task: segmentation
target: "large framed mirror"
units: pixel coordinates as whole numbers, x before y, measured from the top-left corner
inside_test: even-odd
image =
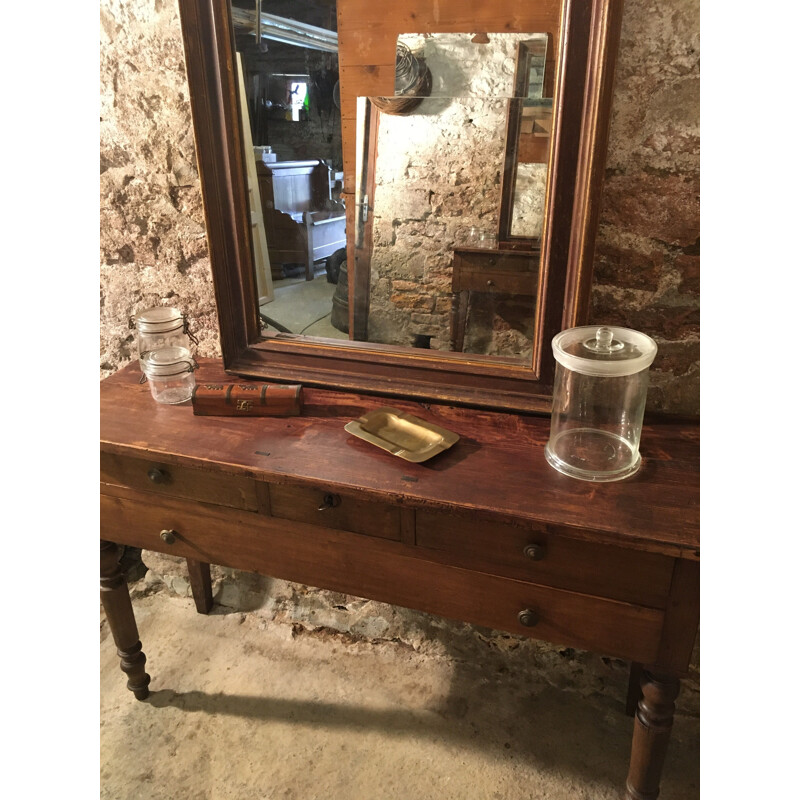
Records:
[[[260,0],[179,0],[224,364],[231,375],[525,412],[549,411],[554,367],[549,344],[555,332],[585,322],[621,7],[617,0],[412,0],[388,6],[362,0]],[[283,48],[303,49],[300,57]]]

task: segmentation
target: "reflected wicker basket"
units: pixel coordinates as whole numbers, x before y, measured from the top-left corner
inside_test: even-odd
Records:
[[[396,78],[397,94],[392,97],[370,97],[370,101],[383,113],[398,115],[404,115],[408,114],[420,105],[423,99],[430,96],[432,85],[432,76],[423,59],[413,55],[407,46],[398,42],[396,60]]]

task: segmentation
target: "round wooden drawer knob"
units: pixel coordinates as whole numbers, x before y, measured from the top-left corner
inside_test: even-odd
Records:
[[[151,468],[147,474],[150,481],[156,484],[164,484],[168,482],[169,478],[169,474],[164,470],[157,468]]]
[[[171,545],[175,543],[176,539],[176,532],[173,530],[162,530],[160,533],[160,537],[166,544]]]
[[[534,627],[539,621],[539,616],[533,609],[524,609],[518,613],[518,620],[524,627]]]
[[[528,558],[535,561],[543,559],[545,554],[545,548],[541,545],[532,543],[525,546],[523,550],[523,555]]]

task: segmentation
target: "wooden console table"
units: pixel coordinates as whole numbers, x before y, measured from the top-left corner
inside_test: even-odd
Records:
[[[117,543],[186,557],[197,609],[207,613],[212,603],[209,564],[215,563],[390,603],[632,661],[641,686],[628,701],[635,720],[626,798],[644,800],[656,798],[681,675],[686,675],[699,621],[699,425],[675,422],[645,425],[642,438],[643,467],[634,477],[618,483],[592,484],[568,478],[548,467],[543,452],[549,433],[549,419],[306,389],[304,415],[290,418],[195,417],[189,405],[169,406],[155,404],[135,362],[101,383],[101,596],[129,686],[137,699],[147,698],[149,680],[128,591],[117,561]],[[371,409],[391,404],[460,434],[460,442],[423,465],[408,463],[344,432],[344,424]],[[217,361],[199,359],[198,382],[232,381]]]
[[[455,352],[463,352],[470,293],[475,292],[486,294],[508,294],[516,298],[537,296],[540,253],[536,252],[461,247],[454,250],[452,276],[453,304],[451,314],[451,349]]]

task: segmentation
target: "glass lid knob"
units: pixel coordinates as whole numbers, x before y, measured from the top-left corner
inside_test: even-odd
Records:
[[[600,354],[608,354],[618,351],[624,347],[624,343],[614,339],[613,331],[607,327],[600,327],[596,330],[594,338],[584,340],[584,346],[591,351]]]

